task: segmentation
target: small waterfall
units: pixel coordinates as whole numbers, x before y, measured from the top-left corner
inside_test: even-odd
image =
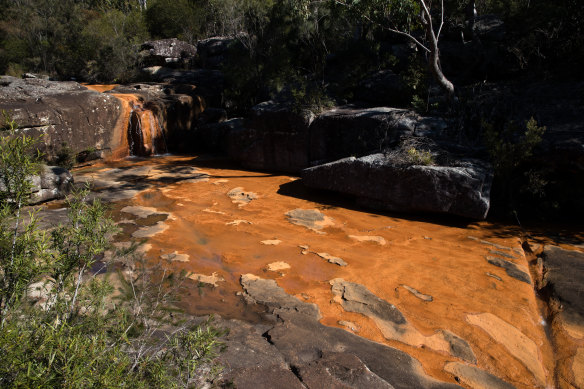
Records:
[[[144,156],[163,154],[167,152],[167,146],[163,127],[159,119],[153,110],[145,107],[142,101],[137,96],[128,94],[116,94],[116,97],[123,101],[127,112],[126,117],[125,132],[124,136],[127,142],[122,142],[127,144],[127,155]]]

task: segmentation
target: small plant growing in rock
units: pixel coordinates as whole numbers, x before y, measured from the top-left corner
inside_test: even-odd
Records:
[[[422,165],[427,166],[434,165],[435,163],[433,156],[429,151],[422,150],[418,150],[412,147],[407,150],[407,157],[410,163],[414,165]]]

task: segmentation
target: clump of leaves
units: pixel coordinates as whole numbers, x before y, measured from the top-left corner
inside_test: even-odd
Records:
[[[540,173],[530,168],[528,163],[536,148],[541,142],[546,130],[546,126],[539,126],[536,120],[532,117],[525,123],[525,127],[521,128],[514,123],[510,123],[502,128],[496,128],[492,125],[483,121],[482,125],[485,143],[495,170],[495,186],[498,186],[500,201],[507,210],[516,213],[515,208],[519,206],[517,199],[520,194],[529,194],[532,198],[545,198],[545,189],[547,182]]]

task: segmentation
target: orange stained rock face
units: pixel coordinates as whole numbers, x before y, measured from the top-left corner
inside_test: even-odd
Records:
[[[145,109],[139,96],[130,94],[113,94],[122,102],[122,113],[117,121],[113,137],[112,144],[114,145],[111,158],[115,160],[131,155],[137,155],[146,156],[166,152],[166,146],[164,138],[164,131],[155,114],[150,109]]]
[[[444,368],[449,362],[464,362],[450,353],[442,335],[445,331],[465,340],[477,359],[476,366],[520,388],[552,387],[554,377],[554,358],[532,285],[520,279],[529,273],[528,263],[521,248],[520,231],[513,227],[485,222],[467,222],[459,219],[410,217],[380,213],[354,208],[349,201],[305,189],[294,177],[214,167],[213,163],[186,157],[167,157],[136,163],[145,166],[151,164],[159,170],[171,172],[185,166],[198,166],[200,173],[206,173],[206,180],[180,180],[170,183],[150,177],[152,185],[123,203],[169,215],[163,222],[167,226],[148,237],[149,250],[146,255],[154,261],[167,258],[174,269],[192,273],[189,290],[183,297],[182,303],[191,313],[204,314],[216,312],[227,317],[258,320],[257,309],[246,305],[241,298],[240,275],[248,273],[275,280],[286,292],[306,301],[317,304],[322,314],[322,324],[355,331],[360,336],[404,350],[420,361],[427,373],[441,380],[456,383],[454,375]],[[390,337],[377,318],[346,310],[339,298],[333,295],[330,281],[338,278],[364,286],[373,294],[397,308],[406,320],[407,331],[403,337]],[[516,272],[490,263],[486,257],[496,257],[512,263]],[[116,207],[118,220],[132,216]],[[134,162],[121,161],[114,166],[127,166]],[[243,201],[234,201],[234,188]],[[341,259],[344,265],[326,258]],[[180,260],[171,261],[178,253]]]

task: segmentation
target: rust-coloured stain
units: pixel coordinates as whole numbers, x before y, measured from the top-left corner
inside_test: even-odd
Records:
[[[240,275],[250,273],[275,280],[289,294],[318,305],[325,325],[339,327],[363,337],[401,349],[418,359],[429,374],[441,380],[456,383],[454,376],[444,369],[448,362],[462,362],[445,348],[441,335],[445,331],[464,339],[476,357],[476,366],[520,388],[552,387],[555,360],[532,284],[510,276],[504,268],[493,265],[485,257],[505,253],[500,257],[514,263],[517,269],[529,275],[530,270],[519,239],[521,233],[517,228],[488,222],[465,222],[458,219],[432,219],[371,212],[354,207],[352,203],[340,198],[324,199],[320,193],[309,191],[294,177],[223,168],[192,157],[165,157],[141,162],[120,161],[107,167],[152,165],[153,171],[147,179],[151,185],[127,203],[167,215],[164,229],[148,238],[149,250],[146,255],[152,260],[168,259],[175,270],[185,270],[193,274],[181,304],[189,311],[197,314],[218,313],[227,317],[258,321],[256,311],[241,300]],[[335,278],[365,286],[374,295],[394,306],[402,313],[408,325],[407,336],[388,338],[376,319],[344,309],[342,299],[332,293],[331,282]],[[237,188],[238,193],[254,193],[244,202],[234,202],[228,193]],[[159,178],[178,170],[185,176],[172,182]],[[130,96],[117,96],[129,106],[133,101]],[[347,265],[341,266],[325,258],[339,258]],[[189,179],[188,169],[192,169],[193,175],[203,179]],[[303,224],[293,223],[293,215],[302,219]]]

